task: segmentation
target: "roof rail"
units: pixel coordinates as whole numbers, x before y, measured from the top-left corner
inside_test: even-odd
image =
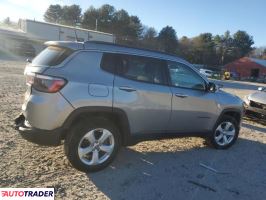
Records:
[[[85,41],[84,44],[88,44],[90,43],[95,44],[99,44],[113,46],[128,48],[134,49],[147,51],[157,53],[164,54],[166,55],[178,57],[176,54],[169,53],[157,50],[156,50],[145,48],[136,47],[128,45],[117,44],[108,42],[100,41]]]

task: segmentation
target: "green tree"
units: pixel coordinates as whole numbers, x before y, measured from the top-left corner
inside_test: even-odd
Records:
[[[44,20],[47,22],[55,23],[59,23],[61,19],[62,15],[62,7],[60,5],[56,4],[57,5],[50,5],[46,11],[44,15]]]
[[[215,63],[215,44],[213,40],[213,37],[211,33],[203,33],[198,36],[193,38],[192,41],[193,47],[192,51],[194,59],[195,64],[196,63],[208,65],[214,65]]]
[[[130,16],[130,22],[128,26],[129,28],[129,34],[133,39],[134,40],[140,39],[142,35],[143,31],[143,27],[140,20],[137,16]]]
[[[170,26],[165,26],[160,32],[158,38],[159,43],[160,47],[160,50],[164,51],[168,53],[176,53],[178,45],[178,40],[176,35],[176,31]]]
[[[142,32],[143,32],[142,35],[141,46],[142,46],[149,49],[156,50],[158,49],[158,45],[157,36],[158,34],[156,30],[152,27],[145,27],[144,25]]]
[[[134,16],[130,16],[126,11],[122,9],[115,12],[113,16],[112,26],[113,28],[112,30],[113,32],[116,36],[116,40],[118,43],[136,46],[138,46],[138,42],[142,33],[142,26],[140,21],[138,17]]]
[[[120,43],[127,43],[128,40],[130,40],[128,33],[128,26],[130,22],[130,17],[128,13],[124,10],[123,9],[114,13],[113,20],[113,33],[115,33],[117,42]]]
[[[219,64],[222,65],[247,55],[247,54],[251,52],[253,48],[251,47],[254,43],[253,38],[248,34],[244,31],[237,31],[232,37],[229,31],[226,31],[224,35],[215,37],[214,40],[216,48],[216,54],[218,58],[219,56]]]
[[[252,47],[250,47],[254,44],[253,37],[248,34],[244,31],[240,31],[239,29],[233,36],[234,44],[236,49],[237,49],[239,56],[246,56],[250,51],[251,53]]]
[[[82,21],[81,23],[83,28],[91,29],[92,30],[96,30],[96,21],[99,17],[99,13],[97,9],[96,9],[92,6],[91,6],[84,12],[83,16]]]
[[[143,30],[142,25],[140,19],[136,16],[130,16],[124,9],[116,11],[114,7],[108,4],[106,4],[95,10],[94,6],[90,8],[84,12],[82,20],[82,27],[90,29],[94,29],[99,31],[108,32],[115,34],[116,38],[116,42],[124,44],[137,45],[142,35]]]
[[[261,59],[266,59],[266,51],[265,47],[255,47],[249,54],[250,57]]]
[[[178,55],[186,59],[191,62],[195,63],[194,61],[194,57],[192,55],[192,43],[191,39],[187,38],[189,37],[184,36],[177,42],[179,42],[178,53]]]
[[[73,4],[74,5],[67,6],[63,6],[62,11],[61,23],[67,25],[75,26],[75,25],[81,21],[81,9],[79,5]]]
[[[156,28],[150,27],[144,27],[143,30],[143,39],[150,40],[152,40],[156,38],[158,34],[156,30],[154,29]]]
[[[217,59],[218,57],[217,62],[219,65],[223,65],[234,60],[238,58],[236,50],[234,45],[234,41],[229,31],[227,31],[223,34],[225,35],[217,36],[216,36],[214,40],[216,51]]]
[[[112,6],[108,4],[104,4],[104,5],[100,7],[97,11],[98,13],[98,17],[97,21],[98,25],[98,29],[99,31],[108,32],[112,31],[113,33],[112,27],[113,17],[115,12],[115,8]]]

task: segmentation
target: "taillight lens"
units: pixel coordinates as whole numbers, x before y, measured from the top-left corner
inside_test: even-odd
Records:
[[[30,85],[35,89],[42,92],[51,93],[55,93],[59,91],[66,85],[67,81],[64,79],[57,77],[53,77],[44,75],[34,74],[27,74],[26,77],[26,81],[27,85]]]

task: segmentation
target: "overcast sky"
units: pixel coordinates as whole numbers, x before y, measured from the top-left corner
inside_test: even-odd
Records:
[[[128,11],[130,15],[137,15],[141,20],[143,24],[154,27],[159,31],[163,27],[167,25],[173,26],[175,29],[179,38],[185,35],[185,36],[192,37],[204,32],[209,32],[213,34],[222,34],[228,29],[232,34],[238,30],[244,30],[254,37],[255,46],[266,46],[266,0],[224,0],[222,1],[210,0],[157,0],[81,0],[77,1],[71,0],[0,0],[0,20],[1,20],[9,16],[13,20],[17,20],[20,18],[28,18],[43,21],[43,14],[50,4],[70,5],[74,3],[80,5],[83,12],[90,6],[100,7],[102,5],[107,3],[112,5],[119,9],[124,9]]]

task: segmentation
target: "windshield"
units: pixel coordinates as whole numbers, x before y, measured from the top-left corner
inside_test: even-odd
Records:
[[[71,55],[73,51],[68,49],[59,47],[49,46],[41,52],[40,53],[40,54],[35,57],[32,62],[33,65],[41,65],[54,66],[59,64],[64,60],[70,55]]]

